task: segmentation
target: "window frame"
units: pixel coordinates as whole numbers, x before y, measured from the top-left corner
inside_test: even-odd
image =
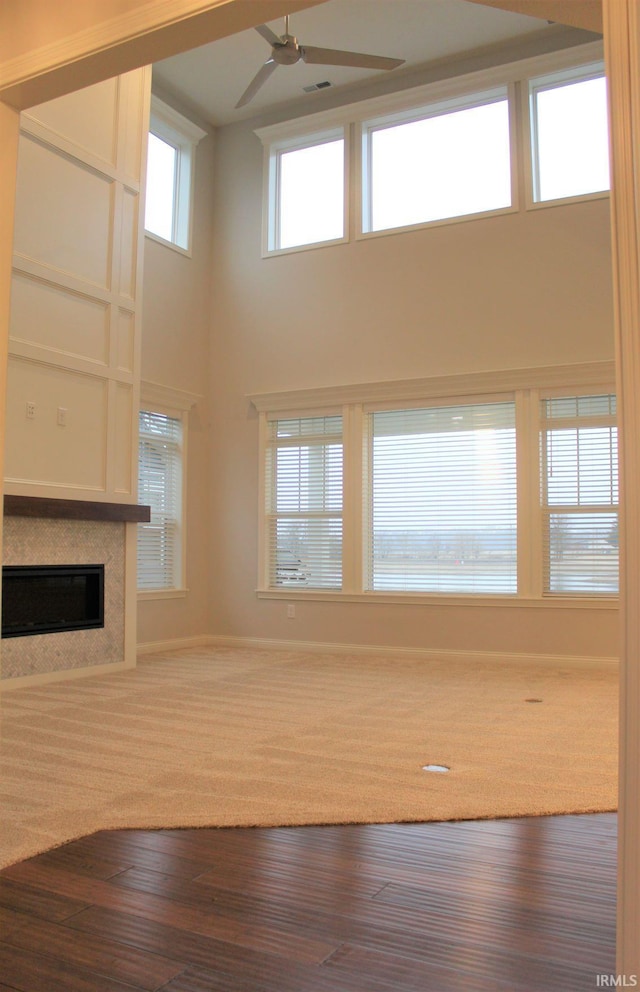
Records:
[[[543,469],[547,456],[547,439],[543,436],[554,430],[560,430],[564,427],[574,427],[579,430],[591,427],[606,428],[617,428],[617,414],[579,415],[574,418],[547,418],[542,411],[542,404],[547,400],[588,397],[599,395],[613,397],[615,404],[616,394],[614,387],[599,391],[592,388],[557,388],[550,390],[540,390],[538,398],[539,474],[539,494],[541,596],[546,600],[560,599],[579,595],[574,592],[564,593],[551,589],[550,530],[550,519],[554,514],[561,513],[579,516],[584,513],[615,515],[619,523],[620,497],[619,488],[617,502],[609,504],[599,503],[588,507],[579,501],[575,503],[557,504],[547,500],[547,482]],[[619,562],[618,557],[618,590],[614,593],[600,593],[592,594],[596,599],[618,598],[620,585]],[[616,447],[619,461],[619,430],[616,435]]]
[[[167,239],[145,227],[145,236],[182,254],[191,256],[192,235],[194,208],[194,190],[196,149],[200,140],[207,135],[207,131],[202,128],[167,104],[152,93],[149,126],[148,131],[175,149],[176,153],[176,168],[172,217],[172,237]],[[146,198],[148,160],[145,167],[145,204]]]
[[[179,539],[179,553],[177,557],[179,576],[174,576],[176,582],[175,586],[150,589],[137,587],[137,599],[142,601],[185,597],[189,591],[187,583],[187,494],[189,412],[201,397],[185,391],[150,382],[142,382],[139,411],[162,414],[180,421],[182,425],[181,458],[180,518],[178,523]]]
[[[375,436],[373,417],[380,413],[407,413],[412,415],[419,411],[431,411],[446,415],[447,411],[475,410],[481,407],[509,406],[513,409],[514,491],[517,531],[517,478],[518,472],[517,427],[518,409],[514,390],[494,395],[482,394],[475,396],[443,397],[436,400],[410,403],[372,403],[363,405],[364,424],[363,435],[363,447],[365,451],[365,469],[362,473],[362,490],[363,504],[366,508],[363,522],[362,589],[365,594],[382,592],[372,587],[375,565],[374,531],[372,515],[372,502],[374,498],[374,486],[373,479],[374,463],[373,444]],[[410,596],[471,596],[475,599],[479,595],[511,597],[518,593],[517,546],[514,573],[517,589],[513,592],[498,593],[494,591],[475,593],[467,593],[460,591],[442,592],[435,590],[423,590],[399,589],[390,591]],[[369,547],[372,554],[366,553]]]
[[[531,154],[531,118],[529,94],[529,80],[575,71],[577,76],[587,67],[603,61],[603,45],[600,40],[448,78],[444,78],[337,108],[257,128],[254,132],[263,145],[263,167],[262,257],[267,258],[311,249],[412,232],[433,227],[498,218],[511,213],[609,197],[609,190],[550,201],[534,202],[532,189],[533,173]],[[368,180],[363,171],[367,158],[362,130],[375,121],[420,118],[445,103],[473,104],[474,97],[505,87],[509,95],[512,202],[511,207],[374,231],[367,229],[366,201]],[[274,185],[272,181],[272,156],[278,148],[302,146],[311,136],[329,132],[342,127],[345,137],[345,238],[284,249],[275,248],[272,234]]]
[[[249,397],[259,414],[260,451],[258,525],[259,536],[257,598],[331,600],[344,602],[461,605],[499,605],[528,607],[616,609],[619,597],[613,594],[545,594],[543,579],[543,530],[540,498],[541,486],[540,444],[540,400],[555,395],[597,395],[615,392],[615,373],[612,362],[513,370],[323,388],[286,393],[260,394]],[[513,593],[460,593],[365,591],[366,551],[363,471],[366,466],[365,417],[370,411],[499,402],[516,398],[517,519],[517,591]],[[342,409],[344,458],[343,531],[343,585],[341,591],[305,588],[269,588],[265,562],[266,545],[265,502],[265,447],[268,416],[286,417],[326,416]]]
[[[542,200],[539,196],[539,157],[537,135],[537,117],[534,107],[537,93],[554,89],[559,86],[606,77],[604,59],[601,57],[587,61],[570,61],[568,65],[552,68],[548,71],[528,77],[526,86],[522,85],[522,113],[526,144],[523,156],[527,180],[525,184],[526,194],[526,210],[535,210],[562,205],[602,199],[610,197],[611,189],[607,189]]]
[[[344,478],[345,424],[342,408],[332,408],[319,412],[307,410],[300,414],[288,412],[281,414],[277,412],[266,415],[261,421],[261,450],[264,454],[260,461],[260,491],[264,498],[261,507],[259,530],[261,586],[270,591],[288,590],[292,587],[271,582],[274,560],[277,560],[277,552],[274,557],[271,538],[272,524],[285,516],[281,516],[277,508],[277,468],[269,464],[273,459],[274,453],[292,445],[296,447],[296,440],[299,440],[299,446],[304,446],[305,435],[301,435],[293,441],[280,444],[271,435],[270,425],[282,420],[288,420],[341,417],[341,429],[339,434],[331,435],[311,435],[313,447],[322,448],[326,445],[339,443],[341,448],[343,486],[341,508],[325,515],[341,520],[342,565],[340,586],[304,586],[311,591],[329,590],[333,592],[340,592],[344,587],[344,521],[345,517],[344,498],[345,489]],[[301,520],[309,520],[313,518],[313,511],[301,511],[297,518]]]
[[[361,152],[359,176],[361,189],[360,204],[360,220],[356,239],[361,240],[408,231],[412,231],[517,212],[519,199],[517,157],[517,133],[515,84],[505,83],[479,91],[464,92],[418,107],[412,107],[377,117],[361,120],[357,127]],[[508,108],[509,130],[510,198],[511,202],[506,206],[384,228],[372,228],[372,135],[377,131],[397,126],[445,116],[461,111],[490,105],[506,99]]]
[[[344,243],[349,240],[349,223],[350,213],[349,180],[351,156],[351,148],[350,129],[339,122],[335,126],[293,136],[285,136],[264,147],[264,167],[262,257],[294,253]],[[344,140],[343,196],[343,235],[337,238],[315,241],[288,247],[279,247],[280,232],[279,227],[281,182],[281,172],[280,168],[282,155],[294,151],[329,143],[336,140]]]

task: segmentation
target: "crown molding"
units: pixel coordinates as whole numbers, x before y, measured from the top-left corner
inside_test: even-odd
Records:
[[[150,381],[143,380],[140,387],[142,403],[159,405],[181,411],[188,412],[198,401],[202,399],[202,395]]]
[[[347,404],[430,400],[439,398],[488,394],[534,388],[549,389],[556,387],[583,386],[612,387],[615,380],[614,361],[479,372],[415,379],[383,381],[254,394],[247,397],[259,413],[269,413],[342,406]]]

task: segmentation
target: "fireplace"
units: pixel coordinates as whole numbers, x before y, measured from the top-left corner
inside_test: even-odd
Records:
[[[55,636],[35,630],[32,626],[21,634],[6,632],[2,640],[0,677],[2,689],[134,667],[136,659],[135,619],[136,603],[136,523],[149,520],[149,506],[14,495],[4,495],[3,567],[12,571],[28,566],[39,569],[44,566],[81,567],[84,572],[98,562],[104,567],[103,586],[98,598],[103,598],[103,615],[100,620],[95,608],[95,577],[89,579],[89,586],[94,585],[93,603],[80,602],[97,626],[77,626],[64,630],[57,625]],[[26,618],[30,625],[36,618],[29,612]]]
[[[2,572],[2,637],[6,638],[104,627],[104,564],[83,565],[4,565]]]

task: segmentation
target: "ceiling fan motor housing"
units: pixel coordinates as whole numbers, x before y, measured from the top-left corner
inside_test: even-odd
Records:
[[[302,56],[302,52],[295,37],[289,35],[284,37],[282,44],[274,44],[272,51],[272,57],[274,61],[281,65],[292,65],[298,62]]]

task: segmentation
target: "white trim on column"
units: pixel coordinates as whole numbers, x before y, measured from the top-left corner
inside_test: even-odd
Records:
[[[640,395],[637,388],[640,381],[640,227],[639,223],[640,195],[636,180],[640,163],[640,11],[636,0],[604,0],[603,6],[609,88],[612,152],[612,227],[618,410],[621,443],[620,572],[621,586],[620,751],[617,976],[639,976],[640,972],[640,684],[640,457]]]

